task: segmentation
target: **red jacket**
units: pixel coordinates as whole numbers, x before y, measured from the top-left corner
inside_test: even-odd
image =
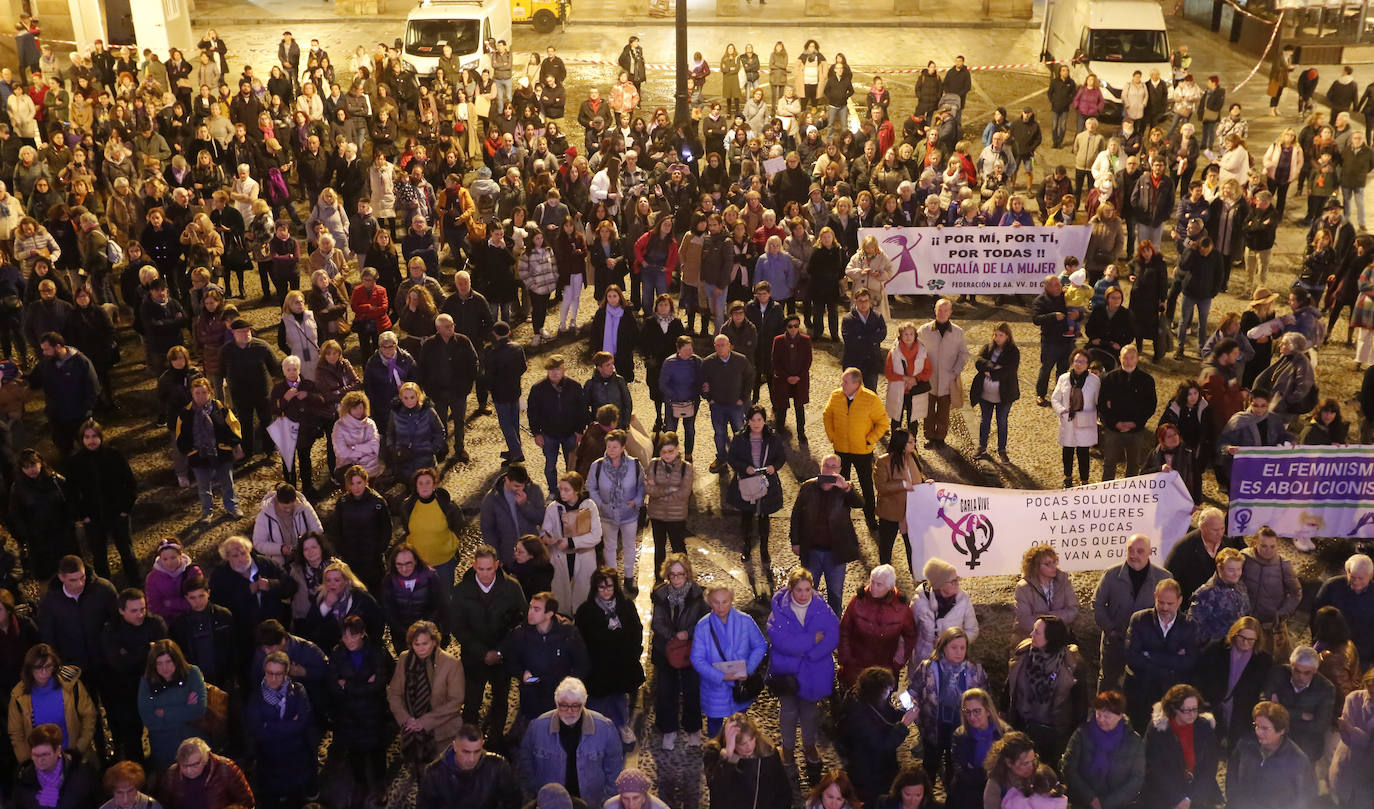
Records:
[[[895,587],[881,599],[875,599],[868,592],[867,587],[862,587],[851,600],[844,612],[841,622],[838,648],[839,676],[844,683],[852,686],[866,668],[876,666],[888,668],[895,675],[914,649],[917,637],[915,621],[908,599]]]
[[[671,284],[678,261],[678,247],[676,240],[669,238],[668,246],[664,268],[666,283]],[[634,246],[634,264],[636,272],[642,272],[644,265],[648,243],[653,231],[651,230],[641,235],[637,240]]]
[[[389,315],[389,304],[386,290],[379,284],[374,283],[371,293],[368,292],[364,284],[359,284],[353,291],[351,298],[351,305],[357,320],[371,320],[376,322],[378,333],[389,330],[392,324]]]

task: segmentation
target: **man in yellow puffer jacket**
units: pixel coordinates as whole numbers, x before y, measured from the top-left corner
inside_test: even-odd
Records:
[[[871,531],[876,530],[873,472],[873,453],[876,443],[888,431],[889,423],[883,400],[873,391],[863,386],[861,370],[850,367],[843,372],[840,388],[832,392],[824,411],[824,421],[826,433],[842,462],[841,475],[847,478],[854,467],[863,494],[865,519]]]

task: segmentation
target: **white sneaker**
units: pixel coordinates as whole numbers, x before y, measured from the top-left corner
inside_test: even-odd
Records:
[[[669,752],[675,748],[677,736],[677,731],[663,734],[661,742],[662,749]]]
[[[1316,546],[1310,537],[1301,536],[1294,539],[1294,547],[1298,550],[1304,552],[1310,552],[1314,551]]]
[[[701,732],[699,731],[687,733],[687,742],[690,747],[700,747],[703,741]]]
[[[624,744],[629,745],[633,745],[637,742],[634,730],[628,725],[620,727],[620,736]]]

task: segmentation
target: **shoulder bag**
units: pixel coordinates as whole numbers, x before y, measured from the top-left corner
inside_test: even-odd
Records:
[[[767,466],[768,448],[765,441],[762,462],[753,475],[738,478],[737,487],[742,500],[747,503],[756,504],[767,494],[769,487],[768,476],[762,472],[762,468]]]
[[[734,682],[732,686],[732,697],[736,702],[751,703],[761,694],[764,688],[768,665],[768,660],[766,655],[753,673],[749,673],[745,680]],[[723,662],[729,659],[723,650],[713,626],[708,619],[708,628],[718,652]],[[742,614],[736,619],[753,620]]]

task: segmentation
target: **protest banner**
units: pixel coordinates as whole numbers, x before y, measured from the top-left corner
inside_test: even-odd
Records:
[[[1013,294],[1040,293],[1043,276],[1060,273],[1065,256],[1084,257],[1090,233],[1088,224],[1060,227],[944,227],[865,228],[858,230],[860,242],[869,235],[876,237],[882,250],[892,262],[896,274],[886,287],[888,294]]]
[[[1321,537],[1374,538],[1374,446],[1302,446],[1288,448],[1240,448],[1234,458],[1230,492],[1229,535],[1248,535],[1266,524],[1279,535],[1295,539]]]
[[[1176,471],[1132,477],[1061,490],[1031,490],[991,488],[941,482],[920,485],[908,494],[907,521],[913,547],[912,569],[918,572],[932,555],[952,562],[963,576],[1019,575],[1024,551],[1037,544],[1050,544],[1058,551],[1060,568],[1069,571],[1097,571],[1124,562],[1129,536],[1139,533],[1152,539],[1157,564],[1189,529],[1193,500]]]

